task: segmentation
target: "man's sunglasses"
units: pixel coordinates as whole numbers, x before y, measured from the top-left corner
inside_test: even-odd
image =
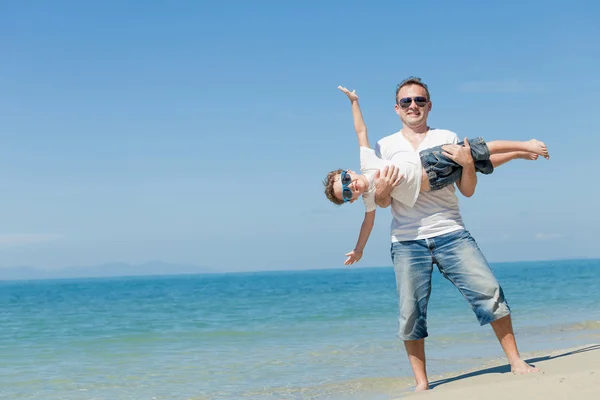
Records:
[[[347,170],[343,170],[340,175],[340,179],[342,186],[342,195],[344,202],[347,202],[352,200],[353,195],[352,191],[348,186],[351,182],[351,177]]]
[[[421,96],[417,96],[413,98],[409,97],[401,98],[397,103],[400,107],[404,109],[408,108],[411,104],[413,100],[418,107],[424,107],[427,103],[428,101],[426,97]]]

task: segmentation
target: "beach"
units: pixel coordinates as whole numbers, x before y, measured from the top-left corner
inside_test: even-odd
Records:
[[[470,372],[458,374],[450,374],[432,382],[432,390],[408,395],[400,398],[413,399],[437,399],[452,400],[477,398],[483,396],[487,399],[492,400],[527,398],[531,400],[569,399],[586,400],[595,400],[600,398],[600,345],[596,344],[589,345],[565,350],[559,350],[529,358],[529,362],[540,368],[540,372],[522,375],[513,375],[506,364],[498,366],[493,365]]]

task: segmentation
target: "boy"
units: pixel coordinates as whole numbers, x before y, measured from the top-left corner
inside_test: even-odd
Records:
[[[335,204],[341,205],[347,202],[352,202],[362,195],[366,210],[358,241],[354,250],[346,254],[347,258],[344,264],[349,265],[359,261],[373,226],[375,215],[375,183],[381,169],[388,165],[395,165],[399,167],[400,174],[396,180],[397,185],[391,194],[392,198],[412,208],[420,192],[438,190],[459,180],[462,173],[462,167],[452,160],[452,155],[446,151],[445,146],[438,146],[418,152],[399,154],[390,161],[378,158],[369,144],[367,131],[358,102],[358,95],[339,85],[338,89],[345,93],[351,102],[355,128],[360,148],[361,169],[362,175],[350,170],[339,170],[331,171],[324,182],[326,197]],[[539,154],[549,160],[549,155],[544,143],[534,139],[525,142],[509,141],[494,141],[487,143],[480,137],[470,142],[466,138],[464,143],[457,144],[470,148],[476,171],[486,174],[491,174],[495,168],[511,160],[520,159],[536,160]],[[417,105],[426,103],[428,99],[417,97],[413,99],[404,99],[408,107],[413,100]]]

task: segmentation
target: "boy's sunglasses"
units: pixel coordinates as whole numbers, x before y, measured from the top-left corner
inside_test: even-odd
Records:
[[[411,104],[413,100],[418,107],[424,107],[427,103],[428,101],[426,97],[421,96],[417,96],[413,98],[409,97],[406,97],[399,100],[397,104],[403,109],[404,109],[408,108]]]
[[[347,170],[343,170],[340,175],[340,179],[342,186],[342,195],[344,202],[347,202],[352,200],[353,195],[352,191],[348,186],[351,182],[351,177]]]

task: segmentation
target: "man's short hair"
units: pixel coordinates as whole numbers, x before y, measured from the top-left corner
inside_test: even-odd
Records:
[[[413,85],[417,85],[425,89],[427,95],[427,99],[430,100],[430,94],[427,85],[418,77],[410,76],[399,84],[397,85],[395,95],[396,93],[396,104],[398,101],[398,94],[401,89],[406,86]]]
[[[341,173],[344,169],[338,169],[333,171],[329,172],[323,183],[325,187],[324,191],[326,196],[328,200],[337,205],[341,205],[344,204],[344,200],[340,199],[335,196],[334,189],[334,184],[337,178],[339,179]]]

